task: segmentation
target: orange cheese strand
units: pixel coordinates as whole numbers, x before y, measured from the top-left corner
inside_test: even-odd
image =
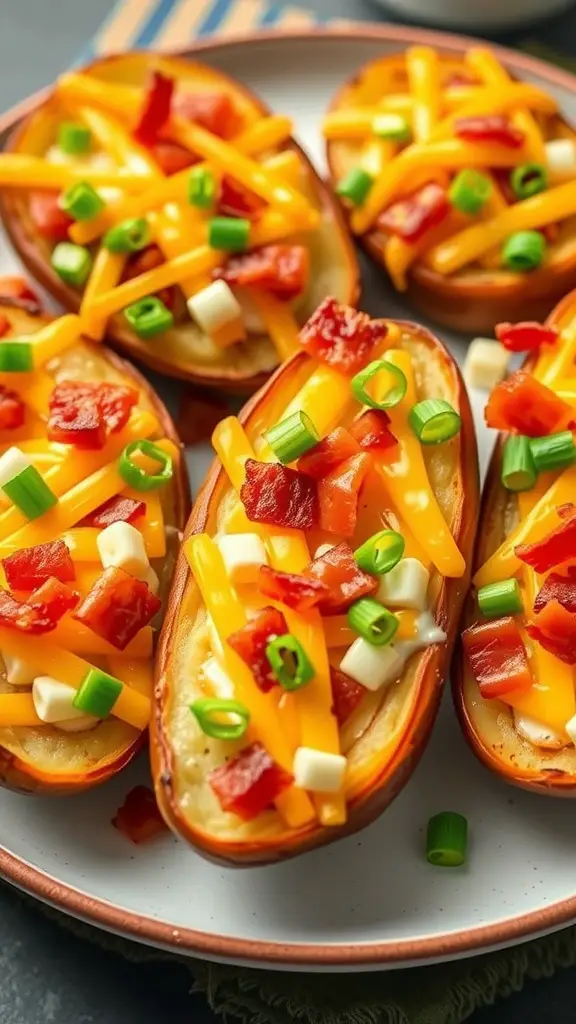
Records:
[[[85,626],[66,616],[58,623],[55,630],[50,633],[49,641],[76,654],[92,656],[115,655],[121,658],[151,658],[153,653],[153,630],[148,626],[141,628],[123,651],[119,651],[112,645]],[[101,568],[96,575],[101,573]]]
[[[489,86],[494,86],[498,92],[503,93],[510,88],[511,79],[505,68],[501,65],[492,51],[483,47],[472,47],[466,55],[466,61],[470,68]],[[542,132],[536,120],[532,115],[529,110],[517,109],[513,119],[516,127],[525,133],[526,139],[526,146],[532,160],[541,163],[547,163]],[[534,97],[530,100],[525,101],[525,106],[537,110],[553,113],[557,107],[553,98],[542,92],[542,97],[546,97],[553,108],[546,110],[543,106],[535,104]],[[527,89],[535,89],[535,86],[527,85]],[[517,89],[519,85],[515,84],[511,87]]]
[[[439,63],[438,53],[432,47],[424,46],[413,46],[406,51],[406,66],[410,88],[413,98],[413,105],[412,124],[414,137],[419,141],[425,141],[429,139],[437,122],[440,108]]]
[[[117,286],[122,277],[127,259],[125,254],[113,253],[102,245],[95,256],[92,271],[88,280],[81,300],[80,315],[82,322],[83,332],[95,341],[101,341],[106,331],[107,318],[94,316],[91,313],[91,307],[98,296],[108,292]]]
[[[38,157],[13,153],[0,153],[0,187],[10,187],[52,190],[61,190],[87,179],[87,168],[81,164],[53,164],[46,160]],[[145,179],[138,175],[128,173],[122,170],[114,171],[106,171],[90,168],[89,175],[91,184],[97,188],[118,188],[136,193],[142,192],[146,187]]]
[[[280,362],[284,362],[300,349],[299,340],[299,326],[291,309],[289,303],[281,300],[270,294],[254,288],[250,293],[255,306],[266,326],[267,332],[271,339],[277,352]]]

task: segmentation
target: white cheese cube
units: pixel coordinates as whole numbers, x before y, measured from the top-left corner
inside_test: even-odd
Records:
[[[404,655],[391,643],[381,647],[374,646],[359,636],[352,644],[340,662],[340,669],[345,673],[370,691],[376,691],[393,682],[401,673],[405,659]]]
[[[209,657],[204,663],[201,670],[204,678],[214,695],[219,699],[234,699],[234,684],[216,657]]]
[[[510,354],[501,343],[493,339],[481,338],[475,338],[469,345],[463,368],[464,379],[469,387],[490,390],[498,384],[505,376],[507,372],[510,358]]]
[[[102,564],[105,569],[111,567],[120,568],[136,578],[145,580],[150,568],[143,537],[140,531],[129,523],[119,521],[108,526],[98,535],[96,541]]]
[[[572,139],[566,139],[558,138],[546,142],[544,147],[549,171],[552,178],[558,180],[576,176],[576,142]]]
[[[153,594],[158,594],[160,584],[158,576],[154,570],[150,565],[144,580]]]
[[[313,748],[303,747],[298,747],[294,754],[293,769],[294,780],[297,787],[318,792],[336,792],[340,790],[343,784],[347,761],[344,756],[325,752]]]
[[[520,712],[514,709],[514,723],[517,733],[533,745],[547,749],[560,749],[568,744],[566,736],[529,715]]]
[[[31,686],[36,676],[36,672],[24,659],[7,653],[2,653],[2,658],[4,662],[6,678],[9,683],[14,686]]]
[[[245,335],[242,319],[242,309],[230,287],[225,281],[217,280],[201,290],[187,300],[188,309],[191,317],[202,330],[211,337],[218,336],[222,342],[224,331],[226,343],[230,343],[230,328],[237,336],[233,340],[241,340]]]
[[[39,676],[34,679],[32,690],[32,698],[38,716],[46,723],[55,723],[63,721],[76,720],[87,717],[85,712],[74,707],[73,702],[77,692],[73,687],[49,676]]]
[[[427,591],[429,580],[429,573],[425,566],[418,559],[407,557],[402,559],[389,572],[380,576],[380,582],[376,598],[390,608],[405,608],[423,611],[427,603]]]
[[[9,447],[0,457],[0,488],[3,488],[5,484],[10,482],[12,479],[31,465],[28,459],[18,447]]]
[[[319,558],[323,556],[332,550],[335,545],[329,543],[326,543],[319,545],[314,554],[315,559]]]
[[[69,733],[77,733],[87,731],[92,729],[99,724],[100,720],[93,716],[87,714],[83,714],[77,718],[59,721],[50,723],[56,728]]]
[[[576,715],[566,723],[565,730],[569,737],[572,743],[576,746]]]
[[[218,539],[217,544],[223,559],[227,574],[231,581],[235,584],[248,584],[256,582],[260,566],[268,564],[267,554],[263,541],[256,533],[240,533],[238,534],[225,534]]]

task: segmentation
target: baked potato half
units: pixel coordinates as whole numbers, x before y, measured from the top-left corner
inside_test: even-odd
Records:
[[[102,337],[128,355],[168,375],[241,392],[252,392],[296,346],[297,330],[328,292],[349,303],[359,298],[359,269],[339,206],[291,135],[290,119],[272,115],[257,97],[213,68],[180,58],[133,53],[101,60],[59,79],[51,96],[14,128],[0,162],[0,213],[17,252],[35,278],[68,310],[81,311],[87,336]],[[67,258],[62,242],[78,246]],[[153,301],[152,325],[147,301]]]
[[[420,326],[404,321],[376,321],[327,300],[300,333],[304,350],[279,369],[239,416],[221,422],[212,439],[218,454],[195,505],[187,527],[159,647],[151,751],[157,801],[168,825],[204,855],[230,865],[268,864],[301,853],[361,829],[379,815],[401,790],[418,762],[434,722],[466,588],[477,515],[478,481],[475,437],[467,395],[456,364],[440,342]],[[407,421],[411,407],[438,398],[453,424],[446,443],[421,444]],[[235,740],[220,738],[221,714],[232,697],[249,727]],[[357,382],[369,365],[371,396],[364,407]],[[373,633],[357,620],[363,612],[384,620]],[[294,428],[307,452],[286,438]],[[379,545],[395,549],[372,562]],[[203,713],[212,705],[217,727]]]
[[[15,279],[0,279],[0,359],[0,471],[3,489],[0,516],[0,558],[3,570],[0,603],[0,783],[22,792],[54,795],[78,792],[105,781],[122,769],[145,743],[152,688],[154,636],[169,589],[189,502],[186,468],[169,414],[148,383],[134,368],[106,348],[80,338],[78,318],[70,315],[57,321],[43,315],[31,292],[15,286]],[[127,485],[118,468],[128,445],[139,447],[144,437],[147,454],[167,456],[171,471],[161,489],[144,491]],[[45,510],[30,511],[21,492],[10,490],[9,480],[34,474],[40,502],[48,496]],[[32,369],[26,373],[9,370],[9,354],[18,345],[32,353]],[[107,397],[100,424],[94,417],[94,394]],[[87,694],[86,675],[91,673],[92,694]],[[101,686],[111,686],[107,699]],[[83,689],[81,703],[72,702]],[[65,402],[57,409],[56,394]]]

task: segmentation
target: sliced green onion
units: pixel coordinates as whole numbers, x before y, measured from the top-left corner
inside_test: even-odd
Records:
[[[195,167],[191,169],[188,181],[188,200],[190,204],[202,209],[210,209],[214,204],[216,196],[216,181],[212,172],[206,168],[202,167]]]
[[[139,251],[147,246],[150,240],[150,230],[147,220],[143,217],[128,219],[109,229],[101,240],[104,247],[113,253],[131,253]]]
[[[2,490],[19,510],[30,520],[37,519],[57,504],[58,499],[38,471],[34,466],[28,466],[10,480],[2,485]]]
[[[315,675],[315,670],[301,644],[293,635],[288,633],[275,638],[268,643],[266,649],[266,657],[280,684],[288,691],[296,690],[308,683]]]
[[[514,615],[523,611],[523,603],[519,585],[517,579],[509,579],[493,583],[479,588],[477,596],[478,606],[482,615],[487,618],[497,618],[503,616]]]
[[[92,266],[92,258],[90,252],[87,248],[68,242],[62,242],[57,244],[52,253],[51,262],[52,267],[64,283],[79,287],[85,283],[90,273]]]
[[[414,404],[409,413],[409,420],[411,428],[422,444],[440,444],[454,437],[461,430],[461,418],[449,402],[442,399],[426,399]]]
[[[315,445],[319,441],[319,436],[312,422],[306,413],[302,411],[297,411],[265,432],[264,437],[281,463],[286,464],[293,462]]]
[[[118,679],[97,668],[91,668],[87,673],[82,682],[73,701],[73,706],[77,709],[101,719],[107,718],[113,710],[115,704],[123,689],[123,683]]]
[[[567,430],[546,436],[529,439],[530,448],[535,467],[538,472],[562,469],[572,464],[576,458],[576,448],[571,430]]]
[[[100,214],[106,205],[98,193],[88,181],[74,183],[59,196],[58,204],[63,211],[76,221],[85,221],[90,220]]]
[[[355,398],[360,402],[373,408],[381,410],[393,407],[399,403],[404,398],[407,388],[406,376],[400,368],[385,360],[375,360],[370,363],[360,372],[352,378],[351,385]],[[374,378],[381,375],[386,375],[389,381],[389,385],[382,398],[377,400],[368,393],[366,386]],[[383,382],[379,381],[379,391]]]
[[[148,340],[172,328],[174,323],[174,318],[172,313],[157,296],[149,296],[124,309],[124,316],[138,337],[143,340]]]
[[[433,865],[451,867],[460,866],[465,863],[467,848],[467,838],[468,826],[466,818],[461,814],[454,812],[442,812],[430,818],[427,828],[426,851],[427,860]]]
[[[349,607],[347,614],[348,622],[351,628],[373,646],[383,646],[389,643],[395,635],[399,627],[399,618],[373,598],[360,598]]]
[[[547,169],[544,165],[537,163],[527,163],[514,168],[511,172],[510,177],[510,184],[517,198],[521,200],[528,198],[545,190],[548,185],[548,174]]]
[[[336,186],[336,193],[343,198],[347,199],[355,206],[360,206],[366,199],[374,183],[374,177],[366,171],[359,167],[352,169],[344,176]]]
[[[154,490],[162,486],[171,480],[173,475],[173,461],[171,456],[151,441],[143,439],[131,442],[125,447],[118,460],[118,471],[123,480],[131,487],[142,492]],[[160,471],[156,473],[149,473],[143,468],[132,461],[132,456],[136,453],[143,455],[160,464]]]
[[[233,740],[241,738],[247,730],[250,719],[250,713],[247,707],[240,702],[230,699],[204,698],[196,701],[190,705],[190,710],[194,715],[204,734],[213,738],[223,740]],[[234,716],[235,721],[222,721],[221,715]]]
[[[531,449],[531,439],[522,435],[514,435],[507,438],[504,444],[502,459],[501,480],[504,487],[511,491],[528,491],[536,484],[537,472]]]
[[[89,129],[80,123],[70,122],[63,122],[59,127],[58,131],[57,142],[60,149],[64,152],[71,155],[83,154],[89,151],[91,147],[91,133]]]
[[[387,529],[375,534],[356,550],[354,554],[356,562],[361,569],[369,573],[380,575],[389,572],[400,560],[403,556],[405,548],[405,541],[403,536],[395,530]]]
[[[245,251],[249,244],[251,223],[248,219],[222,216],[212,218],[208,224],[208,243],[211,248],[233,252]]]
[[[515,233],[506,240],[502,249],[502,258],[505,265],[516,272],[527,272],[537,268],[543,262],[546,252],[546,240],[540,232],[533,230],[528,230]]]
[[[451,203],[454,208],[464,213],[473,215],[479,212],[485,204],[492,191],[492,184],[489,178],[480,172],[472,169],[463,169],[455,177],[450,186],[448,194]]]
[[[410,125],[406,118],[399,114],[395,113],[382,113],[375,116],[372,121],[372,132],[378,137],[398,142],[406,142],[410,141],[412,134]]]
[[[11,339],[4,341],[0,341],[0,371],[5,372],[29,372],[34,369],[33,350],[31,342],[23,340]]]

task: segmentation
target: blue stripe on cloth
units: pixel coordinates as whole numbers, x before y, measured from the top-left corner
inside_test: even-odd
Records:
[[[214,0],[204,19],[197,28],[196,35],[200,37],[217,32],[222,22],[228,13],[235,0]]]
[[[283,17],[287,8],[284,3],[277,3],[273,2],[264,10],[259,22],[259,28],[270,27],[277,24]]]
[[[145,48],[153,45],[168,16],[176,5],[181,0],[159,0],[157,5],[138,35],[133,42],[133,48]]]

